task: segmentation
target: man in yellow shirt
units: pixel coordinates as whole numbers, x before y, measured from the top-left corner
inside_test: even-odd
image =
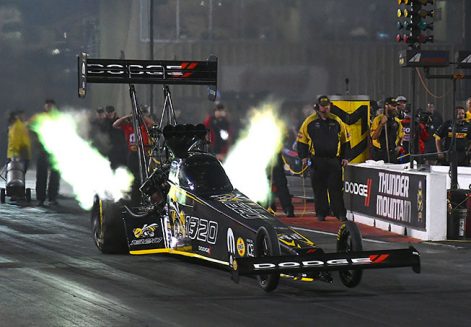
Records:
[[[390,97],[385,99],[384,104],[384,113],[376,116],[372,123],[370,131],[373,146],[372,153],[374,161],[382,160],[386,163],[396,163],[398,154],[400,150],[402,139],[404,135],[403,127],[400,120],[397,117],[397,103],[395,99]]]
[[[11,113],[9,119],[8,138],[7,157],[9,161],[15,158],[20,160],[23,164],[25,174],[31,159],[31,142],[28,129],[24,121],[23,115],[24,115],[23,111],[19,110]]]
[[[316,112],[306,118],[300,128],[297,139],[297,144],[298,156],[303,160],[303,167],[307,164],[309,158],[311,161],[311,181],[314,193],[314,198],[317,217],[319,221],[323,221],[330,212],[331,207],[333,213],[338,219],[342,221],[346,220],[346,211],[343,198],[342,168],[348,164],[349,136],[347,132],[345,124],[336,116],[330,113],[331,102],[327,96],[320,96],[315,107]],[[329,205],[328,196],[330,197],[330,206]]]
[[[466,115],[465,119],[467,122],[471,122],[471,97],[469,97],[466,101]]]

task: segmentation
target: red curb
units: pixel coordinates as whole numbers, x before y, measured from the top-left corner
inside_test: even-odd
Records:
[[[295,208],[295,217],[286,217],[286,215],[280,211],[275,214],[282,222],[290,226],[310,229],[324,232],[328,232],[336,234],[341,223],[336,217],[326,217],[326,221],[318,221],[314,209],[314,204],[311,202],[306,202],[302,199],[297,198],[293,198],[293,204]],[[405,243],[420,243],[422,240],[382,230],[365,224],[357,223],[363,238],[367,238],[386,242]],[[281,208],[281,207],[278,203],[276,207]]]

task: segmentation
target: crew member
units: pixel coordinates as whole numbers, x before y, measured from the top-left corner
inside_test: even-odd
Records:
[[[38,202],[38,206],[43,206],[47,196],[50,205],[57,205],[57,198],[59,190],[60,178],[60,174],[58,170],[53,167],[48,153],[41,142],[38,142],[39,148],[36,166],[36,195]],[[49,114],[57,110],[56,102],[52,99],[46,99],[44,105],[42,114]],[[34,121],[37,117],[37,115],[32,117],[31,121]]]
[[[471,97],[469,97],[466,101],[466,118],[465,118],[467,122],[471,122]]]
[[[229,120],[227,119],[227,115],[226,110],[224,104],[218,103],[214,108],[212,115],[208,115],[205,119],[203,123],[207,129],[209,129],[210,142],[210,146],[209,150],[214,154],[219,161],[223,161],[225,158],[228,152],[231,139],[231,133]]]
[[[295,217],[294,208],[288,186],[288,182],[284,171],[284,167],[283,163],[282,152],[280,151],[277,155],[274,164],[270,170],[271,175],[270,176],[272,194],[277,196],[280,202],[282,208],[287,217]],[[269,207],[274,211],[276,211],[276,207],[275,200],[274,196],[272,195],[270,200]]]
[[[471,124],[465,121],[466,114],[463,106],[459,106],[455,108],[456,120],[456,126],[455,130],[456,148],[455,158],[458,166],[469,166],[468,152],[470,147],[471,133]],[[443,163],[449,164],[450,158],[450,154],[448,157],[448,161],[444,161],[445,157],[442,151],[449,151],[451,147],[453,135],[453,127],[452,120],[448,120],[440,126],[434,135],[435,139],[437,152],[439,153],[439,159],[441,159]],[[442,149],[442,141],[444,141],[444,145]]]
[[[326,96],[320,96],[314,108],[317,111],[306,118],[300,128],[297,139],[297,148],[299,156],[302,160],[305,166],[310,158],[311,162],[311,180],[314,193],[314,198],[318,220],[322,222],[332,209],[333,214],[341,221],[346,220],[346,211],[343,198],[342,185],[342,168],[348,164],[347,153],[346,153],[349,148],[349,137],[344,123],[336,116],[330,113],[330,99]],[[330,205],[329,207],[328,196],[330,197]]]
[[[372,156],[375,161],[382,160],[387,163],[396,163],[398,154],[401,148],[401,144],[403,136],[403,128],[401,122],[397,117],[397,103],[394,98],[390,97],[385,99],[384,104],[384,113],[376,116],[372,123],[371,130],[372,146],[373,144],[372,152]]]
[[[11,113],[9,119],[8,135],[8,139],[7,156],[8,162],[14,159],[22,161],[23,168],[24,174],[27,171],[32,152],[31,147],[31,142],[28,129],[25,122],[23,117],[24,113],[22,110],[18,110]]]
[[[141,199],[139,189],[143,181],[140,180],[140,170],[138,148],[138,142],[136,138],[132,121],[132,113],[117,119],[113,124],[114,128],[122,130],[128,146],[127,165],[130,170],[134,175],[134,179],[131,191],[131,199],[133,203],[139,203]],[[142,118],[143,122],[140,123],[141,134],[144,147],[145,150],[150,150],[150,138],[147,131],[154,123],[148,111],[142,110]]]

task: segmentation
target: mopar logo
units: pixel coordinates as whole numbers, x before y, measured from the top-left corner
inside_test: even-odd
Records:
[[[333,266],[337,266],[348,265],[350,262],[346,259],[334,259],[325,261],[321,260],[311,260],[299,262],[293,261],[289,262],[271,263],[264,263],[254,264],[254,270],[263,270],[286,269],[297,269],[313,267]],[[371,264],[372,262],[369,257],[364,258],[351,258],[351,265],[366,264]]]
[[[345,181],[344,186],[345,192],[348,193],[349,193],[366,197],[368,196],[368,186],[367,184],[363,184],[352,182]]]

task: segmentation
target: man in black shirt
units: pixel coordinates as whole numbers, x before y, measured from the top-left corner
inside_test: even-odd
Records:
[[[322,96],[318,98],[317,105],[315,106],[316,112],[306,118],[300,128],[297,139],[297,144],[298,156],[302,159],[304,167],[310,157],[311,161],[311,180],[314,193],[316,211],[319,221],[323,221],[330,211],[328,199],[329,194],[333,214],[340,220],[346,220],[346,211],[343,199],[342,184],[342,168],[348,164],[346,152],[349,147],[349,137],[344,123],[336,116],[330,113],[330,99],[326,96]]]
[[[466,114],[464,107],[460,106],[455,108],[456,120],[455,136],[456,148],[456,161],[458,166],[469,166],[469,161],[468,154],[471,138],[471,124],[465,121]],[[452,120],[448,120],[440,126],[434,135],[436,144],[437,152],[439,152],[439,158],[444,160],[444,155],[442,152],[442,141],[444,144],[443,151],[449,151],[452,145],[453,129]],[[443,163],[449,164],[449,160]],[[447,159],[450,159],[449,155]]]

